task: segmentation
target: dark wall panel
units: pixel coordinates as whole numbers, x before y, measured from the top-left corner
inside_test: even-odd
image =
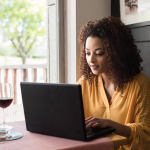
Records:
[[[150,26],[143,26],[145,27],[133,28],[131,29],[132,31],[133,36],[135,41],[135,45],[136,44],[138,48],[141,52],[140,54],[143,60],[143,62],[141,64],[142,68],[143,66],[143,70],[142,72],[147,75],[147,76],[149,79],[150,82]]]
[[[141,64],[142,68],[143,66],[143,71],[141,71],[145,74],[146,74],[149,79],[150,82],[150,42],[144,42],[146,43],[141,42],[135,43],[137,46],[139,50],[140,48],[141,52],[140,54],[143,60],[143,62]]]
[[[132,29],[132,33],[134,37],[135,41],[150,41],[150,26],[146,26],[144,27],[134,28]]]

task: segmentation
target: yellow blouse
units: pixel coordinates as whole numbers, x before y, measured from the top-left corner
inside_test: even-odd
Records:
[[[120,149],[131,150],[144,150],[144,149],[150,141],[150,84],[148,79],[146,75],[142,73],[139,73],[138,75],[134,77],[133,81],[126,84],[125,84],[122,95],[121,92],[115,91],[115,92],[109,104],[104,88],[101,75],[98,76],[98,86],[96,86],[96,83],[94,78],[93,81],[92,86],[90,86],[89,81],[84,82],[82,76],[77,83],[81,85],[82,89],[82,93],[84,109],[85,118],[87,118],[91,116],[96,117],[103,118],[107,118],[124,125],[131,127],[131,134],[129,138],[130,144],[122,147],[120,147]]]

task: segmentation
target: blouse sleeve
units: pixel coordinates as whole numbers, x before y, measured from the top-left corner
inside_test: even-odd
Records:
[[[144,150],[149,143],[150,141],[150,85],[149,81],[147,77],[144,77],[141,82],[140,86],[140,90],[138,96],[138,97],[135,108],[134,115],[134,119],[133,123],[128,123],[127,126],[129,126],[131,129],[131,134],[129,138],[129,140],[130,144],[128,146],[124,146],[125,149],[134,150]]]

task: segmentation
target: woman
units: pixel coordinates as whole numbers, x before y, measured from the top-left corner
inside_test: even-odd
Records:
[[[129,139],[129,145],[124,146],[119,149],[133,150],[143,150],[147,145],[150,140],[150,84],[148,79],[145,74],[141,73],[142,69],[140,65],[142,59],[139,54],[140,52],[135,45],[131,30],[122,23],[119,18],[109,17],[99,20],[91,21],[81,28],[81,31],[79,37],[79,42],[81,45],[80,73],[81,77],[77,83],[81,85],[82,89],[82,92],[84,108],[86,128],[93,127],[105,128],[106,127],[112,127],[116,128],[115,133],[126,137]]]

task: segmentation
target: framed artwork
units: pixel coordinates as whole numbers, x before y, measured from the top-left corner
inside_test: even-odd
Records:
[[[135,27],[142,26],[150,25],[150,0],[120,0],[120,17],[123,22],[127,25],[134,25]]]

